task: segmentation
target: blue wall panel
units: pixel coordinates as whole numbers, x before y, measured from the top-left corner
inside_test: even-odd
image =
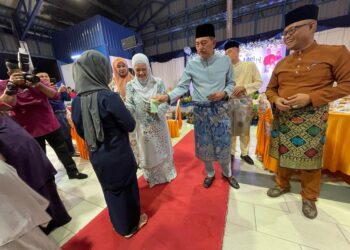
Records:
[[[130,50],[124,51],[121,44],[121,39],[134,35],[139,36],[135,32],[101,16],[95,16],[87,20],[60,32],[56,33],[53,40],[53,43],[56,59],[66,63],[70,63],[73,62],[72,55],[78,55],[89,49],[95,49],[101,52],[108,57],[109,56],[120,56],[126,58],[132,58],[132,53]],[[137,52],[141,52],[143,48],[135,50]]]
[[[71,56],[79,54],[86,50],[96,48],[104,45],[104,40],[103,40],[101,23],[99,22],[98,15],[94,17],[89,19],[76,25],[55,34],[54,36],[53,43],[56,59],[68,63],[72,62]]]
[[[138,41],[140,39],[139,35],[135,32],[123,26],[108,19],[104,17],[100,16],[100,18],[102,25],[103,35],[105,43],[109,50],[110,56],[118,56],[126,58],[131,59],[132,55],[132,50],[123,51],[121,40],[122,39],[135,35],[134,36],[138,37]],[[135,52],[142,52],[142,48],[138,48]]]

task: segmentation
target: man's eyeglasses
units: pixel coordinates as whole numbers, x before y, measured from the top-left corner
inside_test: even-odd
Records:
[[[285,31],[284,30],[282,34],[284,38],[285,37],[288,35],[292,35],[299,29],[304,26],[310,25],[312,23],[306,23],[304,24],[295,26]]]

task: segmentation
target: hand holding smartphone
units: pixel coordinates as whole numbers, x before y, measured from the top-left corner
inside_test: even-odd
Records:
[[[12,108],[12,106],[4,102],[0,101],[0,111],[10,111]]]

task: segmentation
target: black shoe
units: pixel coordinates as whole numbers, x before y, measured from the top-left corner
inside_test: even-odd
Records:
[[[215,176],[213,177],[206,177],[203,183],[203,185],[205,188],[209,188],[212,184],[215,178]]]
[[[231,187],[236,188],[234,189],[239,189],[240,187],[239,183],[237,181],[234,177],[235,176],[227,177],[223,175],[222,175],[225,180],[227,180]]]
[[[69,216],[63,220],[59,222],[58,223],[53,220],[52,220],[48,223],[47,227],[43,228],[45,227],[40,226],[41,230],[47,235],[49,234],[56,229],[70,222],[71,221],[71,217]]]
[[[242,159],[247,163],[250,165],[254,165],[254,162],[249,155],[242,156],[241,154],[241,159]]]
[[[88,175],[82,173],[76,172],[73,174],[68,174],[68,178],[71,179],[84,179],[88,178]]]

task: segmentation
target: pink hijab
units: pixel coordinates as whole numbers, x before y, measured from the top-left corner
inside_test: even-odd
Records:
[[[125,98],[126,90],[126,84],[134,78],[134,77],[129,71],[126,77],[120,77],[118,73],[117,68],[118,63],[122,62],[124,64],[128,67],[128,65],[125,59],[118,57],[113,61],[114,84],[115,82],[117,92],[124,98]]]

